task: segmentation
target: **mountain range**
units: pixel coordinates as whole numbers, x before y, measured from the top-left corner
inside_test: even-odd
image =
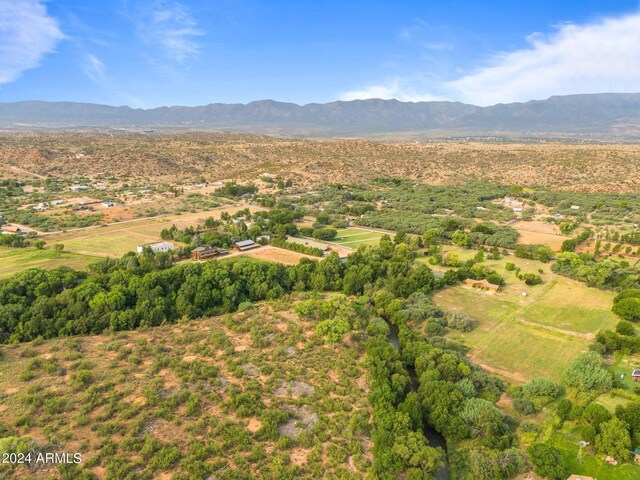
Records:
[[[147,109],[136,109],[125,106],[118,107],[88,103],[28,101],[0,104],[0,128],[7,130],[111,128],[153,130],[223,130],[247,133],[259,133],[309,137],[359,137],[394,135],[422,137],[496,136],[537,137],[565,137],[609,139],[640,139],[640,93],[604,93],[561,96],[521,103],[500,104],[486,107],[448,101],[412,102],[374,99],[300,105],[269,100],[256,101],[246,104],[228,104],[216,103],[194,107],[176,106]]]

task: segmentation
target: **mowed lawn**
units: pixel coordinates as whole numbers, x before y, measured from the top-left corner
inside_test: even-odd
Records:
[[[359,228],[339,229],[337,236],[333,241],[333,242],[343,246],[355,249],[362,245],[369,246],[375,246],[379,244],[379,240],[385,234],[382,232],[375,231]]]
[[[36,267],[50,269],[62,266],[68,266],[75,269],[83,269],[88,265],[97,261],[99,258],[92,256],[76,254],[65,252],[55,252],[51,249],[42,250],[38,250],[34,248],[14,248],[0,247],[0,279],[6,278],[20,271],[30,268]]]

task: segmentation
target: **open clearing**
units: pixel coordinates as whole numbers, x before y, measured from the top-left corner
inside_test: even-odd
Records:
[[[16,273],[26,269],[36,267],[50,269],[62,266],[67,266],[76,269],[83,269],[88,265],[98,260],[95,256],[91,256],[64,252],[55,252],[50,249],[42,250],[38,250],[34,248],[16,248],[0,247],[0,279],[8,277]]]
[[[569,279],[552,274],[549,264],[509,256],[496,260],[487,260],[485,264],[496,271],[506,279],[507,285],[496,295],[471,290],[458,286],[435,293],[433,301],[446,310],[461,310],[479,322],[478,328],[466,334],[454,333],[450,335],[462,341],[471,348],[470,358],[491,368],[508,371],[523,379],[544,376],[558,380],[563,371],[578,353],[587,350],[591,338],[599,329],[613,328],[617,320],[610,310],[614,293],[590,288]],[[514,272],[507,272],[504,267],[506,262],[513,262],[525,272],[536,272],[542,268],[545,284],[529,287],[515,277]],[[476,252],[455,249],[451,252],[458,254],[462,260]]]
[[[287,265],[296,265],[302,258],[306,258],[314,260],[320,260],[321,258],[308,255],[288,250],[267,245],[262,247],[243,252],[234,253],[220,258],[223,259],[235,256],[244,256],[277,263],[281,263]]]

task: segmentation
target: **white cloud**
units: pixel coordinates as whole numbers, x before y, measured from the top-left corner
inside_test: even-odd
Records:
[[[595,23],[583,25],[566,24],[559,27],[555,33],[547,36],[535,34],[528,38],[531,47],[495,56],[490,65],[449,83],[447,87],[462,100],[484,105],[507,102],[546,98],[553,95],[606,92],[640,92],[640,13],[618,18],[608,18]]]
[[[203,31],[199,29],[197,23],[186,6],[178,2],[171,2],[163,0],[158,0],[154,2],[150,13],[145,14],[145,19],[139,26],[139,31],[142,37],[149,43],[159,44],[164,50],[167,56],[176,61],[181,62],[200,53],[200,46],[196,41],[197,37],[204,35]]]
[[[498,53],[489,59],[488,65],[458,78],[436,81],[431,77],[423,76],[422,81],[398,78],[362,89],[343,93],[340,98],[388,98],[407,99],[436,97],[482,105],[547,98],[553,95],[608,92],[640,92],[640,13],[635,13],[623,17],[606,19],[584,25],[566,24],[558,26],[550,35],[535,34],[528,36],[529,47],[503,53]]]
[[[104,64],[99,58],[92,54],[87,55],[87,60],[84,69],[85,74],[92,80],[97,83],[101,84],[105,82],[105,69]]]
[[[429,93],[418,93],[415,87],[410,84],[413,82],[399,78],[395,78],[387,82],[378,84],[372,84],[361,89],[343,92],[339,94],[339,99],[345,101],[374,98],[385,99],[394,99],[407,102],[432,101],[442,99]]]
[[[60,40],[65,38],[59,27],[57,20],[47,14],[46,7],[38,0],[0,0],[0,84],[13,82],[18,79],[23,72],[38,66],[43,56],[52,51]]]

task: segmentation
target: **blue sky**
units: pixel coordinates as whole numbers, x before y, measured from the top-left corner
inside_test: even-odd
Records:
[[[384,1],[184,0],[0,0],[0,102],[27,100],[67,100],[149,108],[164,105],[201,105],[214,102],[241,103],[267,98],[301,104],[361,98],[397,98],[404,101],[453,100],[483,105],[543,98],[556,94],[640,91],[640,10],[638,1],[552,0],[489,1],[461,0]]]

